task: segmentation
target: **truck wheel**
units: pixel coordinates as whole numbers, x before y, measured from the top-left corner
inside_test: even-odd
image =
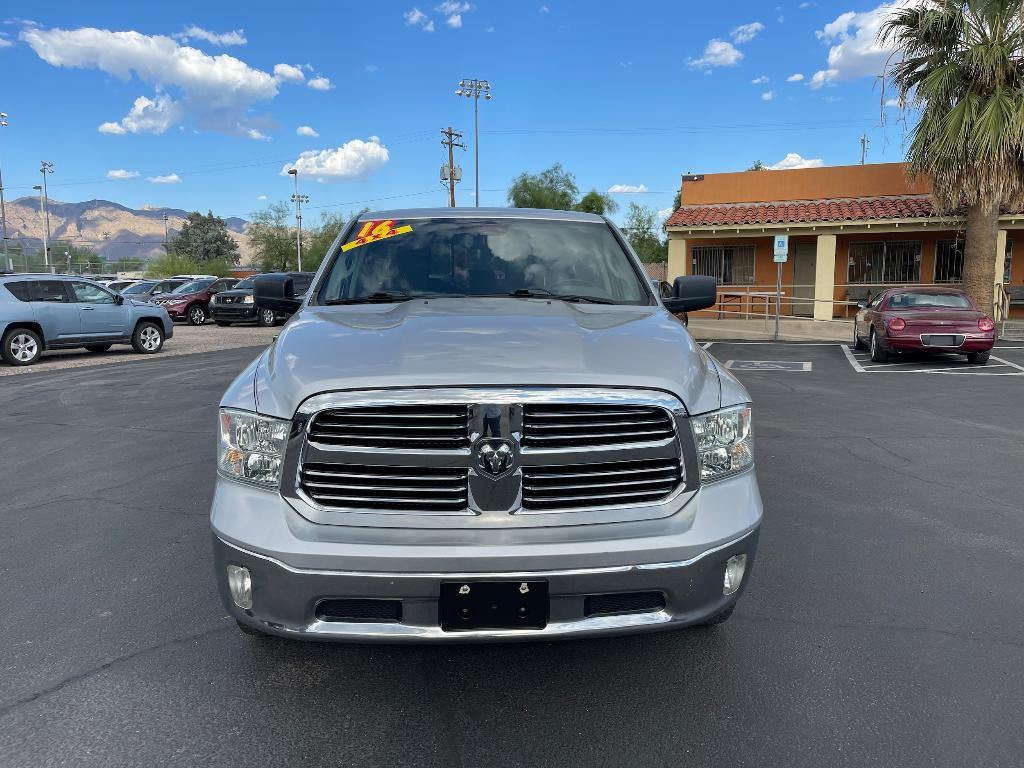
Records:
[[[257,317],[257,325],[260,327],[270,327],[276,324],[276,313],[271,309],[259,309]]]
[[[107,343],[105,344],[90,344],[85,346],[85,349],[91,353],[101,353],[105,352],[111,348],[112,344]]]
[[[983,365],[987,364],[990,358],[990,350],[986,350],[986,351],[967,354],[967,361],[972,364]]]
[[[42,349],[42,341],[38,334],[27,328],[14,328],[4,334],[1,344],[0,353],[5,361],[14,366],[23,366],[33,364],[39,359]]]
[[[194,326],[199,326],[204,324],[207,318],[206,313],[202,306],[197,304],[189,308],[186,314],[187,319],[189,323]]]
[[[717,625],[723,623],[729,619],[733,613],[735,606],[733,605],[704,622],[699,626],[707,627]]]
[[[871,354],[871,360],[876,363],[884,363],[888,361],[889,354],[882,346],[873,327],[871,328],[869,341]]]
[[[160,327],[151,322],[142,322],[137,325],[132,337],[132,346],[137,353],[144,354],[153,354],[159,352],[162,348],[164,341],[164,332]]]

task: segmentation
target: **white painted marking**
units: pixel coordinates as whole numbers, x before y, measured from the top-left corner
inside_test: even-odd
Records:
[[[864,368],[854,355],[848,346],[844,343],[840,343],[839,346],[846,357],[851,366],[856,371],[854,372],[862,373],[866,372]]]
[[[714,343],[715,342],[707,342],[703,344],[701,344],[701,347],[705,350],[709,349]]]
[[[725,364],[726,368],[737,370],[768,370],[791,371],[812,371],[812,363],[808,361],[766,361],[744,360],[728,360]]]
[[[812,342],[782,341],[778,342],[770,341],[738,342],[720,341],[716,343],[734,346],[761,345],[777,345],[791,347],[802,347],[825,346],[830,347],[834,346],[839,342]]]
[[[995,360],[999,362],[1024,372],[1024,366],[1019,365],[1015,363],[1010,362],[1006,360],[992,355],[990,359]]]

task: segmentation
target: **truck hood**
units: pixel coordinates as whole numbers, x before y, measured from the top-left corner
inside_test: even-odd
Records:
[[[286,324],[276,342],[240,377],[224,397],[223,405],[253,408],[264,414],[290,418],[305,399],[324,392],[347,390],[447,386],[615,386],[663,390],[677,395],[691,414],[718,409],[722,403],[722,383],[712,358],[696,344],[684,326],[661,307],[586,305],[540,299],[456,298],[391,304],[304,308]],[[741,402],[747,395],[733,378],[727,376],[730,395]]]

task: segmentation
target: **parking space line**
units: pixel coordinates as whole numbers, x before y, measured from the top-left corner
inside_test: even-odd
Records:
[[[1024,372],[1024,366],[1019,365],[1015,363],[1010,362],[1004,359],[992,355],[990,359],[999,361],[999,362],[1009,366],[1018,370]]]
[[[856,372],[861,373],[866,372],[864,368],[854,355],[848,346],[844,343],[837,344],[841,349],[852,367]]]
[[[710,348],[714,342],[707,342],[700,345],[704,350],[706,350]]]

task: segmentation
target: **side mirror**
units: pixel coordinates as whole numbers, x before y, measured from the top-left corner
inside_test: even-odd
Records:
[[[696,311],[714,306],[717,302],[717,286],[715,278],[704,276],[683,276],[675,278],[671,297],[662,300],[669,312],[675,313]]]
[[[862,310],[867,308],[867,303],[863,301],[861,301],[857,303],[857,308]]]
[[[293,278],[286,274],[259,275],[254,281],[254,302],[256,306],[290,314],[298,310],[302,303],[302,299],[295,297]]]
[[[115,305],[123,305],[125,300],[123,296],[119,294],[114,294],[113,298]]]

